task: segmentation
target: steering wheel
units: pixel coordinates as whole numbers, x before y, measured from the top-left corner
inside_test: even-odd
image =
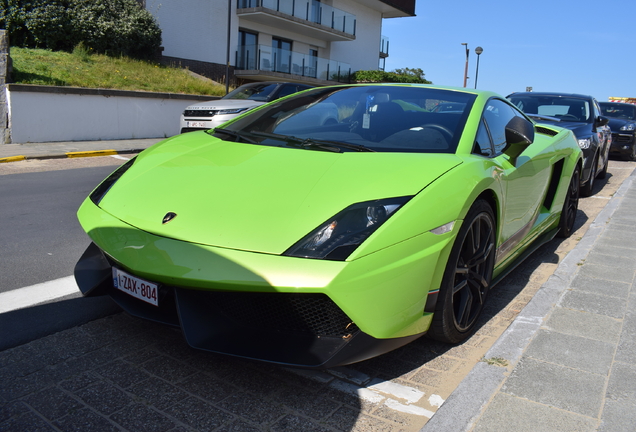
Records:
[[[442,134],[447,141],[447,142],[451,142],[453,137],[453,133],[447,128],[444,126],[437,124],[424,124],[426,125],[421,125],[422,128],[430,128],[436,130]]]

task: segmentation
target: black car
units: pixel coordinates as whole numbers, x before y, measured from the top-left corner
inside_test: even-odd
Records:
[[[596,99],[588,95],[561,93],[529,92],[520,92],[507,95],[509,100],[527,115],[539,123],[546,123],[572,130],[584,155],[584,164],[581,179],[581,193],[585,196],[590,196],[593,192],[594,183],[597,178],[602,179],[606,176],[612,139],[611,131],[608,125],[609,119],[601,115],[601,109]]]
[[[610,148],[610,155],[620,157],[632,161],[636,160],[636,105],[622,102],[600,102],[599,104],[603,115],[609,118],[608,124],[611,129],[612,135],[612,144]]]

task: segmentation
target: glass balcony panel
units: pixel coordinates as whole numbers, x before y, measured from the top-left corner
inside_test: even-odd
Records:
[[[261,7],[283,13],[322,25],[348,34],[355,35],[356,16],[341,10],[314,0],[238,0],[238,9],[245,8]]]
[[[389,52],[389,38],[383,35],[382,34],[381,39],[380,53],[385,55],[388,56]]]
[[[292,74],[326,80],[331,80],[347,82],[350,72],[350,64],[283,49],[279,49],[266,45],[250,45],[237,47],[237,56],[236,69],[241,70],[254,70],[258,69],[265,71]]]
[[[244,68],[249,70],[255,68],[257,63],[258,56],[258,52],[255,45],[250,46],[243,46],[238,48],[237,55],[237,64],[244,65]]]

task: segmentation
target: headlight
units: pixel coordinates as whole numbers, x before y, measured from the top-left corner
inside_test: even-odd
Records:
[[[233,114],[237,114],[247,110],[250,108],[237,108],[235,109],[225,109],[219,110],[217,111],[217,115]]]
[[[591,138],[587,138],[583,139],[578,139],[578,144],[581,149],[587,149],[590,147],[591,143]]]
[[[136,158],[133,158],[121,166],[117,169],[100,184],[89,196],[92,202],[96,205],[98,205],[106,194],[114,184],[133,164]]]
[[[283,255],[289,256],[320,259],[343,261],[361,244],[402,206],[412,197],[410,196],[385,199],[364,202],[351,205],[328,220],[286,251]]]
[[[621,131],[632,131],[636,130],[636,124],[632,123],[628,123],[620,128]]]

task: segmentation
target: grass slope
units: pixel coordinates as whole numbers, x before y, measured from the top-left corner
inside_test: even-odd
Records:
[[[73,53],[57,52],[41,49],[30,49],[11,47],[10,54],[13,64],[12,82],[28,84],[129,90],[221,96],[225,94],[225,86],[193,75],[186,69],[167,67],[152,63],[120,57],[116,58],[91,53],[81,47],[76,48]]]

